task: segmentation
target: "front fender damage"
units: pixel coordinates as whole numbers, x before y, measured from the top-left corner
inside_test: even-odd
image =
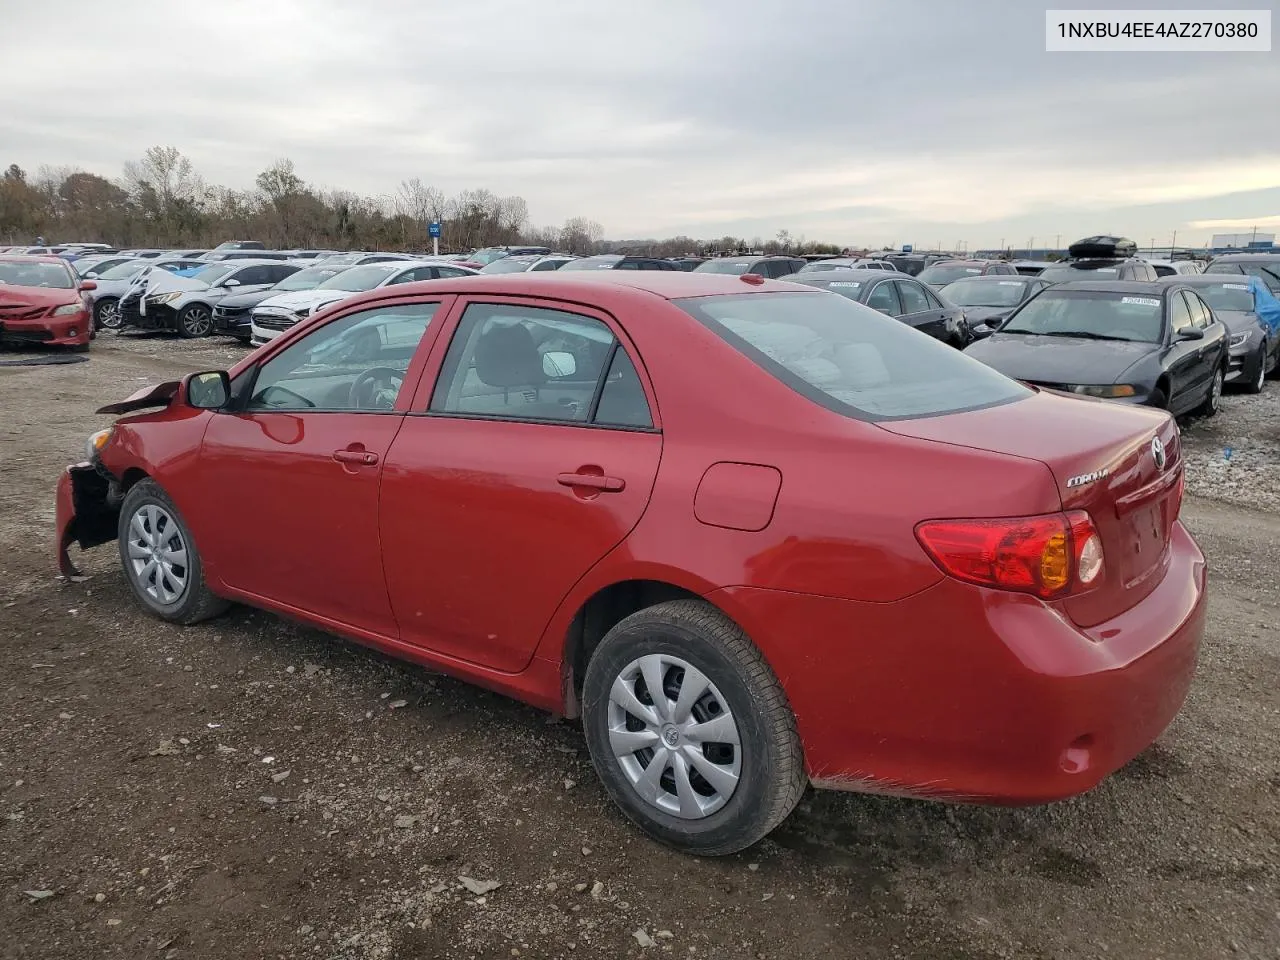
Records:
[[[60,573],[67,578],[81,575],[67,552],[74,541],[83,550],[115,540],[118,534],[118,519],[122,497],[118,486],[111,476],[93,464],[85,462],[69,466],[59,479],[56,502],[57,546],[57,560]]]

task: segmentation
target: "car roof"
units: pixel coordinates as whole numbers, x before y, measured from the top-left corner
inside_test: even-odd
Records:
[[[258,265],[270,265],[275,266],[290,265],[287,261],[270,258],[237,258],[217,261],[196,261],[211,266],[230,266],[235,268]],[[162,257],[158,260],[186,260],[195,258],[181,257]]]
[[[995,274],[984,274],[958,278],[960,279],[952,282],[984,282],[988,283],[1005,282],[1032,281],[1037,278],[1025,275]]]
[[[1272,262],[1280,259],[1280,252],[1273,253],[1236,253],[1219,255],[1213,258],[1212,262]]]
[[[1162,296],[1166,294],[1171,286],[1188,282],[1186,277],[1169,277],[1154,281],[1122,280],[1075,280],[1056,283],[1043,292],[1070,290],[1116,293],[1119,294],[1148,294]]]
[[[1208,286],[1226,283],[1234,283],[1238,285],[1245,285],[1251,277],[1228,273],[1217,274],[1211,273],[1197,273],[1185,275],[1173,275],[1161,278],[1156,282],[1165,285],[1172,283],[1179,283],[1191,286]]]
[[[41,263],[64,264],[68,263],[64,259],[56,255],[44,254],[0,254],[0,259],[10,262],[25,263],[31,263],[36,262]]]
[[[955,265],[984,265],[1001,262],[993,259],[971,258],[948,258],[936,262],[930,266]]]

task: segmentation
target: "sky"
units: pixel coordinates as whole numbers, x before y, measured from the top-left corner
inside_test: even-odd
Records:
[[[1203,244],[1214,232],[1280,231],[1280,53],[1046,53],[1044,4],[1022,0],[789,0],[647,0],[643,3],[397,0],[223,0],[199,5],[147,0],[8,2],[0,13],[0,164],[71,166],[113,178],[151,144],[176,145],[209,182],[244,189],[272,161],[287,156],[309,183],[371,195],[392,194],[410,176],[450,193],[478,187],[525,198],[535,225],[584,215],[602,224],[609,238],[790,235],[851,245],[1039,246],[1108,231],[1149,243]],[[1160,8],[1275,7],[1275,0],[1162,2]],[[1053,8],[1089,7],[1059,0]]]

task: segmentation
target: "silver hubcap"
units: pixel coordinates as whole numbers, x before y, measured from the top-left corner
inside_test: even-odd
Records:
[[[140,589],[158,602],[166,606],[176,604],[183,596],[187,588],[189,571],[187,546],[180,529],[171,516],[160,506],[146,503],[135,512],[130,522],[128,547],[129,569]]]
[[[1214,376],[1211,387],[1211,408],[1216,410],[1223,387],[1223,376],[1220,370]]]
[[[1259,353],[1258,364],[1258,370],[1254,385],[1256,390],[1261,391],[1265,385],[1266,369],[1266,351],[1265,346]]]
[[[119,325],[119,306],[117,302],[113,300],[102,302],[99,307],[99,321],[103,327],[113,328]]]
[[[725,698],[709,679],[689,663],[673,656],[653,654],[632,661],[616,678],[609,693],[608,718],[610,747],[623,773],[644,801],[668,814],[685,819],[698,819],[711,815],[726,804],[739,784],[741,773],[741,743],[738,728]]]
[[[211,328],[212,322],[211,314],[202,308],[190,308],[187,315],[186,327],[189,332],[195,335],[202,336],[208,333]]]

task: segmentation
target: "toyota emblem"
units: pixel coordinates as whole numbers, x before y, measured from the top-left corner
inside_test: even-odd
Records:
[[[1163,470],[1166,464],[1166,454],[1164,446],[1160,439],[1157,437],[1151,441],[1151,452],[1155,462],[1157,469]]]

